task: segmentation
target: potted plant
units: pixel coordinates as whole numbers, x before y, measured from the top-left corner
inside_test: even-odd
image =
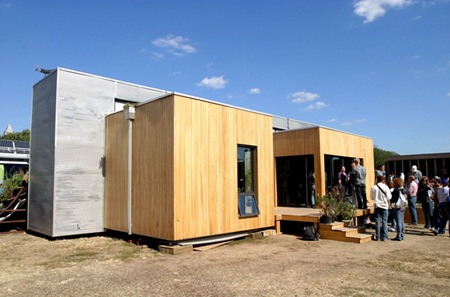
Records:
[[[344,222],[344,226],[349,226],[352,224],[353,220],[356,216],[356,210],[357,210],[356,206],[346,201],[340,200],[337,207],[337,214],[342,220]]]
[[[322,215],[320,219],[321,224],[322,223],[333,223],[337,214],[337,208],[339,201],[339,199],[334,193],[330,192],[324,195],[319,195],[321,194],[316,195],[316,204],[322,211]]]

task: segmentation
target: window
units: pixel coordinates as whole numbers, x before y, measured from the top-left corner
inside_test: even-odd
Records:
[[[254,194],[239,194],[238,199],[238,204],[239,216],[242,217],[255,216],[259,215],[259,211],[255,196]]]
[[[238,188],[238,206],[239,216],[243,217],[250,216],[255,216],[259,215],[259,211],[256,199],[255,190],[255,170],[256,148],[249,146],[238,146],[238,162],[237,166],[238,172],[238,182],[237,180]]]

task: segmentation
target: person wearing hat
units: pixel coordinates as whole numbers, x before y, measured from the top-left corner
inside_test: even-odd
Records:
[[[413,175],[415,177],[415,181],[418,182],[422,179],[422,174],[420,170],[418,170],[416,165],[413,165],[409,174],[409,176]]]
[[[352,172],[351,170],[352,179],[355,189],[357,200],[358,208],[361,209],[367,209],[366,185],[366,170],[362,165],[361,167],[359,158],[356,158],[352,160]]]

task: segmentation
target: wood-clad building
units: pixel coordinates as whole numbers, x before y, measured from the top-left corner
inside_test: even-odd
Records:
[[[132,128],[132,233],[173,241],[273,227],[274,204],[273,200],[274,186],[272,116],[252,112],[178,94],[172,94],[160,99],[137,106]],[[107,116],[106,123],[105,229],[128,232],[127,209],[127,162],[128,124],[121,112]],[[259,213],[249,216],[240,215],[238,207],[239,192],[238,163],[238,150],[240,146],[254,149],[254,193]]]
[[[315,202],[310,198],[313,193],[311,178],[314,173],[315,193],[324,194],[338,183],[337,175],[343,164],[348,172],[352,169],[351,163],[354,158],[359,158],[366,169],[366,190],[368,194],[371,187],[374,183],[374,170],[373,139],[327,128],[318,126],[284,131],[274,133],[274,153],[276,166],[277,206],[291,206],[296,207],[303,206],[310,207]]]
[[[350,160],[358,156],[367,170],[367,188],[373,183],[373,143],[371,139],[302,122],[243,109],[199,98],[146,87],[61,68],[57,69],[33,86],[28,229],[52,237],[56,237],[94,233],[112,230],[156,238],[173,242],[220,235],[228,235],[275,226],[275,206],[308,207],[311,194],[308,183],[310,173],[315,173],[316,193],[323,193],[336,183],[335,176],[343,163],[350,171]],[[134,116],[126,118],[122,107],[128,102],[136,104]]]

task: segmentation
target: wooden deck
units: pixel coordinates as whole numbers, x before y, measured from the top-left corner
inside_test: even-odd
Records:
[[[370,235],[362,234],[361,233],[365,232],[365,228],[359,228],[355,227],[351,229],[343,227],[343,223],[324,224],[320,224],[320,218],[322,214],[320,209],[292,207],[276,207],[274,211],[275,217],[275,226],[277,234],[281,232],[281,221],[293,221],[298,222],[313,223],[316,230],[318,230],[322,238],[350,242],[364,243],[370,240]],[[357,219],[374,213],[374,208],[368,208],[367,210],[359,209],[357,211],[357,215],[353,224],[357,227]]]

